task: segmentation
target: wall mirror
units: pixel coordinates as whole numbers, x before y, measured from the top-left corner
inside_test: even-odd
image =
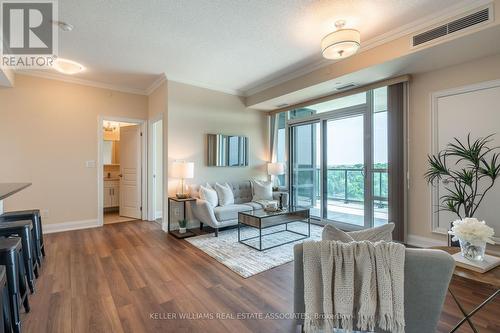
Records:
[[[238,136],[218,134],[207,134],[207,166],[230,167],[248,166],[248,139],[244,136]]]
[[[103,164],[106,165],[116,165],[120,163],[119,160],[119,142],[117,141],[107,140],[103,140]]]

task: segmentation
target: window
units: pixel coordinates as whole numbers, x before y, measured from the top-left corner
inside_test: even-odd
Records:
[[[285,122],[289,124],[290,184],[292,204],[311,207],[311,215],[339,225],[345,229],[359,229],[388,223],[388,167],[387,86],[376,89],[312,105],[280,114],[280,126],[278,132],[279,147],[286,147]],[[278,148],[279,160],[284,158],[284,152]]]

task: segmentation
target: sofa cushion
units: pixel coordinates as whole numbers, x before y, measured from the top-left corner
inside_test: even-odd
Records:
[[[340,241],[341,242],[346,243],[354,241],[354,240],[348,233],[341,230],[330,224],[328,224],[323,228],[322,235],[322,240],[336,241]]]
[[[252,207],[254,209],[252,210],[257,210],[265,208],[264,207],[264,205],[258,202],[246,202],[248,203],[244,203],[244,204]]]
[[[261,200],[272,200],[273,198],[272,187],[272,183],[269,181],[263,181],[253,180],[252,183],[253,196],[252,200],[254,201]]]
[[[217,193],[212,187],[207,184],[207,186],[200,185],[199,194],[200,199],[207,201],[212,207],[214,207],[218,205],[218,197]]]
[[[323,228],[322,236],[322,240],[332,240],[344,242],[357,241],[364,241],[364,240],[372,242],[382,241],[392,241],[392,231],[394,228],[394,223],[388,223],[388,224],[372,228],[362,230],[358,231],[349,232],[345,232],[329,224]]]
[[[240,212],[247,211],[251,211],[253,210],[252,206],[244,204],[233,204],[231,205],[219,206],[214,208],[214,212],[215,216],[218,221],[237,220],[238,218],[238,213]]]
[[[228,185],[230,185],[234,195],[234,203],[237,204],[243,204],[252,201],[252,190],[250,181],[239,181],[237,182],[233,182]]]
[[[220,206],[223,206],[230,205],[234,204],[234,195],[232,191],[231,187],[228,183],[222,184],[216,183],[215,185],[215,189],[217,193],[218,197],[218,202]]]
[[[348,234],[356,241],[360,241],[365,240],[373,242],[384,240],[382,241],[392,241],[392,232],[395,226],[394,223],[389,223],[387,224],[372,228],[358,231],[349,232]]]

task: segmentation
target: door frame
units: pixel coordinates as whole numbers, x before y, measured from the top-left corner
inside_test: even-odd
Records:
[[[103,215],[104,217],[103,211],[104,207],[103,200],[104,175],[103,170],[103,131],[104,121],[110,121],[132,123],[140,126],[142,135],[141,138],[141,198],[142,204],[141,219],[146,221],[148,208],[147,184],[147,150],[147,121],[143,119],[139,119],[123,117],[100,115],[98,115],[97,140],[98,147],[97,166],[97,191],[98,226],[104,226]]]
[[[148,146],[148,202],[150,203],[148,206],[148,221],[156,221],[156,211],[158,211],[158,207],[155,207],[156,200],[154,190],[154,180],[153,175],[156,162],[154,138],[155,130],[154,132],[153,124],[159,121],[163,122],[162,123],[162,142],[163,146],[165,145],[164,134],[165,136],[165,124],[162,112],[154,117],[148,120],[148,125],[150,129],[148,139],[150,143]],[[165,147],[162,148],[162,170],[163,174],[161,187],[163,196],[162,201],[162,207],[160,207],[162,212],[162,221],[164,220],[165,210],[165,193],[164,189],[166,188],[165,161],[164,154],[165,156]]]

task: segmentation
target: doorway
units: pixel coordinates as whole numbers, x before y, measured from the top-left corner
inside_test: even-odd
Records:
[[[99,154],[98,177],[98,217],[100,225],[131,221],[144,219],[143,208],[145,201],[145,187],[144,176],[146,161],[144,133],[145,129],[145,121],[120,118],[109,118],[99,117],[98,147]]]
[[[150,170],[150,187],[151,185],[149,204],[150,210],[149,215],[151,220],[156,222],[162,225],[163,205],[163,127],[163,120],[161,117],[158,119],[149,121],[151,130],[150,135],[150,143],[149,147],[150,151]]]

